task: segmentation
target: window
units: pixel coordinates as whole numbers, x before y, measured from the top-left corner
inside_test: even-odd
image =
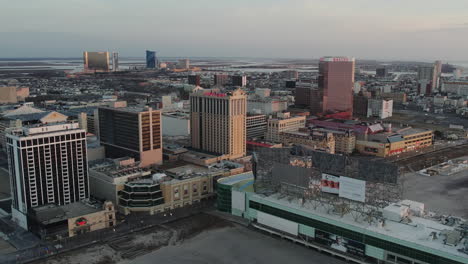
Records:
[[[399,257],[397,257],[397,263],[406,264],[412,264],[412,261],[405,258]]]

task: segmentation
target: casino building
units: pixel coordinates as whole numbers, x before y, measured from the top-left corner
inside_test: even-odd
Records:
[[[283,193],[255,193],[253,186],[253,177],[249,178],[238,176],[233,176],[218,180],[218,200],[217,205],[219,210],[248,220],[251,226],[257,229],[335,256],[356,263],[394,263],[417,264],[455,264],[468,263],[468,257],[467,226],[465,220],[458,218],[431,218],[424,213],[424,205],[416,202],[404,200],[381,209],[374,208],[377,222],[351,214],[345,214],[332,209],[328,203],[321,204],[296,198]]]

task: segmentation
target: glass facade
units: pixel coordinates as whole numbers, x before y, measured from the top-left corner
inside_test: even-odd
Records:
[[[164,204],[164,200],[161,189],[159,184],[150,184],[143,183],[139,184],[125,184],[124,189],[119,192],[119,204],[123,206],[132,207],[146,207],[155,206],[159,205]]]
[[[155,51],[151,51],[147,50],[146,53],[146,67],[149,68],[156,68],[156,61],[157,61],[156,57],[156,53]]]
[[[231,213],[231,200],[232,186],[228,185],[221,184],[217,184],[217,201],[216,199],[217,208],[219,211]]]

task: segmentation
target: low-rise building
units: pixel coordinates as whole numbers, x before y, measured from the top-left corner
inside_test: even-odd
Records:
[[[444,92],[455,94],[462,96],[468,96],[468,81],[448,81],[442,83],[441,90]]]
[[[134,158],[122,158],[113,160],[109,159],[94,162],[90,164],[89,172],[90,190],[90,194],[97,199],[111,201],[115,204],[118,205],[117,196],[119,191],[123,190],[125,184],[129,181],[150,177],[151,175],[151,170],[147,168],[142,168],[139,166],[139,162],[135,162]]]
[[[150,169],[140,167],[138,162],[131,158],[124,158],[112,160],[108,159],[90,165],[90,183],[91,195],[95,198],[101,200],[106,200],[114,202],[119,212],[126,214],[133,212],[148,212],[152,214],[169,210],[198,202],[202,199],[208,198],[213,196],[215,182],[220,178],[239,174],[244,172],[244,165],[229,161],[220,161],[204,166],[186,163],[182,161],[178,161],[176,167],[171,167],[166,169],[162,168],[163,173],[152,173]]]
[[[306,145],[311,147],[314,149],[323,151],[328,153],[335,154],[335,140],[333,134],[328,132],[321,131],[317,131],[297,132],[283,132],[280,134],[281,142],[285,145],[295,144],[296,145]]]
[[[246,123],[247,139],[258,138],[264,138],[267,128],[267,119],[266,115],[262,114],[258,114],[256,115],[247,115],[246,119]]]
[[[116,225],[116,221],[114,204],[109,201],[102,203],[91,200],[82,200],[82,201],[60,206],[53,204],[49,204],[38,207],[32,208],[31,212],[28,216],[30,225],[30,230],[41,238],[55,238],[70,237],[102,229],[111,227]]]
[[[355,149],[356,141],[356,137],[355,133],[351,130],[337,130],[333,129],[317,128],[312,128],[312,131],[319,131],[333,134],[335,145],[335,153],[346,154],[352,154]]]
[[[176,144],[166,144],[164,145],[163,146],[163,159],[166,161],[174,161],[181,160],[181,156],[182,154],[187,152],[189,150],[185,148]]]
[[[386,157],[400,154],[400,153],[412,151],[430,146],[433,144],[433,131],[424,129],[417,129],[409,127],[393,132],[388,132],[369,135],[356,141],[356,149],[363,154],[382,157]]]
[[[301,128],[305,127],[306,116],[299,116],[291,117],[289,112],[284,113],[278,113],[277,117],[269,119],[267,125],[267,130],[265,138],[267,141],[276,142],[281,142],[281,136],[280,138],[281,133],[286,132],[290,132],[297,131]]]

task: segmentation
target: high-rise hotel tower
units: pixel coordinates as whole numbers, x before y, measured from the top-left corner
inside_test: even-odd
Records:
[[[244,91],[240,89],[230,92],[222,93],[215,90],[198,90],[190,95],[191,119],[191,143],[193,148],[217,154],[225,155],[230,159],[235,159],[246,155],[246,123],[247,97]]]
[[[85,130],[79,128],[78,123],[63,123],[51,125],[44,125],[10,129],[6,135],[6,142],[10,172],[12,199],[12,217],[21,226],[27,229],[27,214],[29,209],[51,203],[59,205],[69,204],[89,197],[89,188],[87,159],[86,136]]]

